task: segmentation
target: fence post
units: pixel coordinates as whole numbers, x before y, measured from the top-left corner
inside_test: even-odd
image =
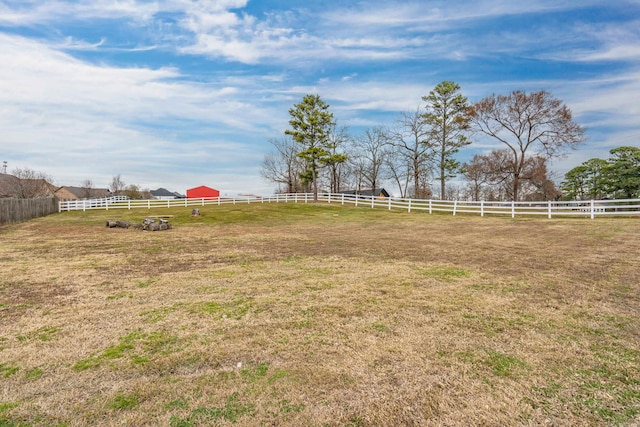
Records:
[[[331,204],[331,192],[328,192],[328,204]]]
[[[389,197],[388,200],[388,210],[391,210],[391,197]]]
[[[375,197],[372,193],[371,208],[374,208],[375,206]]]
[[[457,204],[457,200],[454,200],[453,212],[453,216],[457,215],[456,214]]]
[[[358,204],[359,196],[356,191],[355,198],[355,206],[358,207]]]
[[[429,206],[429,214],[432,214],[432,201],[430,198],[428,202]]]
[[[512,201],[512,213],[511,211],[512,215],[512,218],[515,218],[515,201]]]
[[[341,204],[344,205],[344,192],[341,196]]]
[[[409,199],[408,202],[408,213],[412,212],[411,211],[411,199]]]
[[[595,207],[593,198],[590,202],[590,215],[591,219],[594,219],[595,217],[595,211],[594,207]]]
[[[481,217],[484,217],[484,200],[481,200]]]
[[[549,199],[548,204],[548,219],[551,219],[552,217],[552,203]]]

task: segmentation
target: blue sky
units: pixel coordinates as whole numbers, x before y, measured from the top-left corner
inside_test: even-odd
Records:
[[[162,187],[181,192],[201,184],[217,188],[227,195],[243,193],[269,194],[276,188],[260,177],[260,165],[271,148],[268,140],[281,137],[289,122],[288,109],[309,93],[319,94],[330,105],[339,125],[346,125],[355,136],[368,127],[393,124],[401,112],[416,110],[423,96],[442,80],[455,80],[472,103],[492,93],[546,90],[567,103],[577,122],[588,128],[586,144],[551,164],[557,178],[590,157],[607,157],[609,149],[623,145],[640,146],[640,0],[567,0],[393,1],[181,0],[0,0],[0,161],[8,161],[8,169],[28,168],[50,174],[58,185],[77,185],[90,178],[96,187],[106,187],[117,173],[127,183],[151,189]],[[459,155],[462,160],[501,146],[479,138]]]

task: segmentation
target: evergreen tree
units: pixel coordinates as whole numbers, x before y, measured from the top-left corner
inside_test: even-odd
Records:
[[[435,165],[439,172],[440,190],[440,198],[444,201],[446,193],[446,180],[455,177],[460,171],[460,163],[453,157],[459,149],[471,143],[464,134],[469,127],[469,118],[467,114],[468,103],[466,98],[459,93],[460,86],[452,81],[442,81],[426,96],[421,99],[427,103],[426,108],[427,112],[423,116],[430,129],[427,143],[433,151]]]
[[[333,114],[328,111],[329,105],[323,102],[318,95],[306,95],[301,102],[295,105],[289,111],[291,118],[289,122],[291,129],[286,129],[285,134],[291,136],[293,140],[302,145],[304,149],[297,154],[305,161],[307,166],[306,171],[300,176],[305,181],[309,181],[313,188],[314,202],[318,200],[318,172],[320,167],[330,162],[332,155],[329,145],[329,133],[334,125]]]

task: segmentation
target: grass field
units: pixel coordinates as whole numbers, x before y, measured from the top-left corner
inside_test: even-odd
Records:
[[[522,219],[433,215],[324,205],[254,204],[201,207],[202,217],[191,218],[191,208],[119,211],[68,212],[0,228],[0,426],[161,425],[171,426],[236,425],[249,426],[640,425],[640,218],[566,219]],[[107,218],[141,222],[146,215],[174,215],[172,230],[158,232],[105,228]]]

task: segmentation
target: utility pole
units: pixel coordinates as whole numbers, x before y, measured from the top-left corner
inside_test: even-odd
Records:
[[[7,161],[3,161],[2,173],[5,174],[6,174],[7,170]]]

